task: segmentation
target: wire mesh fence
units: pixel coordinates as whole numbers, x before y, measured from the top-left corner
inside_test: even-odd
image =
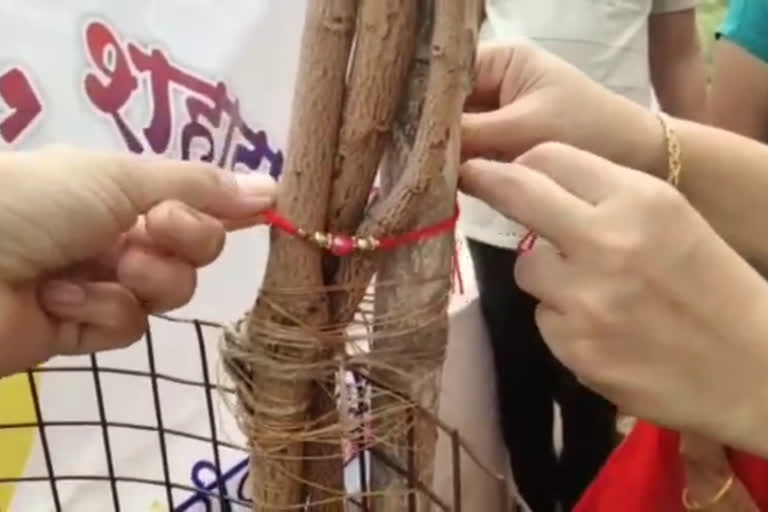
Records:
[[[234,390],[219,382],[217,342],[222,326],[212,322],[161,317],[153,319],[143,341],[131,348],[129,356],[106,353],[68,360],[57,359],[13,378],[28,400],[28,415],[0,414],[0,446],[12,451],[11,459],[21,459],[20,466],[6,475],[8,464],[0,464],[0,505],[4,495],[10,512],[47,511],[103,512],[108,510],[138,512],[240,512],[251,511],[248,448],[226,403],[234,398]],[[362,419],[360,432],[344,444],[345,482],[349,496],[347,510],[370,511],[367,497],[371,458],[377,456],[376,447],[369,444],[366,424],[365,379],[349,374],[344,395],[355,401],[346,409]],[[453,489],[451,497],[438,496],[427,482],[419,482],[407,468],[395,468],[409,484],[412,492],[426,494],[436,510],[461,512],[460,451],[482,468],[481,462],[453,431],[433,417],[438,427],[452,437]],[[497,481],[502,501],[508,503],[506,480],[487,471]],[[11,400],[1,407],[19,407],[19,402]]]

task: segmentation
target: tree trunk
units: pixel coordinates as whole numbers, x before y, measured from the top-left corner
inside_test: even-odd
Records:
[[[364,216],[371,190],[382,155],[390,139],[390,130],[412,54],[417,14],[414,0],[360,0],[356,36],[343,111],[329,207],[327,228],[330,233],[353,235]],[[306,475],[307,481],[319,484],[311,491],[310,502],[327,500],[333,497],[322,491],[324,486],[335,490],[338,484],[324,478],[330,472],[342,476],[341,460],[332,458],[334,452],[339,453],[336,446],[327,442],[307,444],[307,458],[316,460]],[[328,399],[330,385],[318,387],[313,399],[313,415],[328,418],[328,424],[339,420],[335,402]],[[338,258],[326,253],[324,263],[326,284],[333,286],[333,273],[338,265]],[[353,319],[331,309],[331,325],[344,326]],[[343,351],[345,347],[343,332],[335,347]],[[334,383],[333,374],[325,376],[325,382]],[[352,284],[363,289],[367,283]],[[320,510],[313,505],[310,510]],[[343,506],[338,501],[334,506]]]
[[[417,153],[426,149],[418,140],[425,122],[434,123],[436,136],[443,129],[446,136],[438,146],[430,145],[428,151],[440,151],[440,172],[429,177],[422,196],[414,207],[417,220],[411,227],[416,230],[454,216],[460,152],[460,117],[465,97],[469,89],[478,20],[473,16],[477,11],[475,0],[421,0],[423,19],[417,53],[411,72],[407,97],[395,124],[393,148],[382,170],[382,189],[385,196],[394,193],[404,171]],[[436,414],[440,378],[447,342],[447,313],[455,251],[455,239],[451,233],[418,245],[409,246],[387,256],[378,269],[375,308],[377,318],[401,317],[396,322],[376,323],[380,329],[404,334],[374,338],[372,359],[378,364],[372,371],[375,382],[408,398],[426,411]],[[389,411],[374,427],[380,451],[391,461],[413,473],[411,482],[374,456],[372,466],[372,490],[380,494],[374,498],[374,511],[379,512],[403,512],[415,507],[421,511],[430,510],[430,502],[426,494],[413,491],[414,479],[427,487],[431,486],[437,429],[427,416],[397,405],[402,399],[390,393],[379,393],[374,396],[373,410]]]
[[[253,487],[254,510],[292,510],[305,500],[304,476],[309,472],[340,494],[343,480],[340,461],[333,467],[323,466],[330,474],[319,475],[315,462],[305,462],[303,431],[312,418],[307,417],[312,395],[318,396],[314,382],[325,377],[322,373],[287,371],[281,365],[286,360],[295,366],[312,365],[323,349],[320,339],[311,339],[298,343],[281,343],[275,332],[276,327],[295,333],[293,338],[302,339],[308,328],[323,329],[329,321],[328,299],[324,289],[321,249],[273,229],[269,258],[262,290],[250,316],[247,335],[254,351],[266,362],[251,372],[252,414],[250,437],[252,445],[251,480]],[[308,3],[285,166],[276,208],[278,213],[309,232],[324,231],[333,169],[335,163],[347,68],[355,28],[356,0],[313,0]],[[303,293],[280,295],[287,290],[303,290]],[[342,457],[339,446],[337,460]]]
[[[372,367],[384,369],[392,345],[400,353],[393,365],[428,376],[423,380],[403,379],[403,373],[381,371],[373,376],[431,411],[436,411],[437,384],[446,342],[446,313],[454,245],[452,233],[435,238],[425,244],[384,255],[365,251],[340,259],[317,246],[334,239],[333,235],[355,235],[358,239],[381,238],[446,219],[454,213],[459,153],[459,120],[468,85],[475,47],[477,0],[311,0],[308,4],[285,168],[276,210],[308,236],[292,236],[274,229],[264,285],[242,332],[228,335],[225,363],[238,384],[243,424],[252,445],[251,472],[255,510],[298,510],[305,503],[310,511],[338,512],[344,509],[341,438],[344,433],[334,395],[335,377],[347,340],[346,328],[352,322],[378,265],[383,264],[378,284],[390,277],[410,283],[410,294],[378,285],[375,309],[380,318],[398,311],[422,311],[389,326],[402,331],[387,346],[374,346]],[[415,459],[402,450],[409,440],[401,431],[390,440],[396,444],[391,451],[399,464],[415,466],[428,485],[436,435],[433,428],[419,419],[415,435],[425,447]],[[385,196],[365,212],[372,184],[386,149],[390,148],[383,174]],[[382,492],[398,491],[393,476],[376,465],[373,478]],[[397,499],[379,501],[380,510],[405,510]],[[429,353],[428,363],[409,356]]]

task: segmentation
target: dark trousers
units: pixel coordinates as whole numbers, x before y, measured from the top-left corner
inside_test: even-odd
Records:
[[[534,320],[535,299],[519,289],[512,276],[517,253],[470,240],[469,247],[475,267],[479,290],[481,307],[493,349],[496,373],[501,426],[510,457],[513,474],[520,493],[534,512],[554,512],[559,502],[563,511],[570,511],[599,470],[617,443],[616,422],[616,408],[609,402],[581,385],[569,370],[555,359],[543,341]],[[560,406],[563,431],[563,444],[559,459],[555,453],[553,439],[553,400]]]

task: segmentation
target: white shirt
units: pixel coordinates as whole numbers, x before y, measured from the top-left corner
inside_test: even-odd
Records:
[[[481,29],[480,37],[485,40],[508,41],[527,39],[568,61],[606,87],[643,105],[652,105],[652,93],[648,54],[648,21],[651,14],[684,10],[695,7],[698,0],[486,0],[486,19]],[[515,248],[526,231],[523,227],[505,218],[480,201],[461,195],[461,210],[460,229],[469,239],[504,248]]]

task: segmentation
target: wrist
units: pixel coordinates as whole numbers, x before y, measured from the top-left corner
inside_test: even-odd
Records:
[[[668,172],[668,157],[663,126],[655,113],[623,97],[616,95],[622,105],[617,107],[613,112],[618,114],[615,118],[617,122],[611,132],[613,134],[611,142],[614,148],[613,155],[607,155],[610,159],[619,164],[634,169],[665,179]]]
[[[686,465],[686,486],[689,498],[693,501],[701,503],[710,500],[734,474],[729,466],[721,466],[710,468],[693,468]]]

